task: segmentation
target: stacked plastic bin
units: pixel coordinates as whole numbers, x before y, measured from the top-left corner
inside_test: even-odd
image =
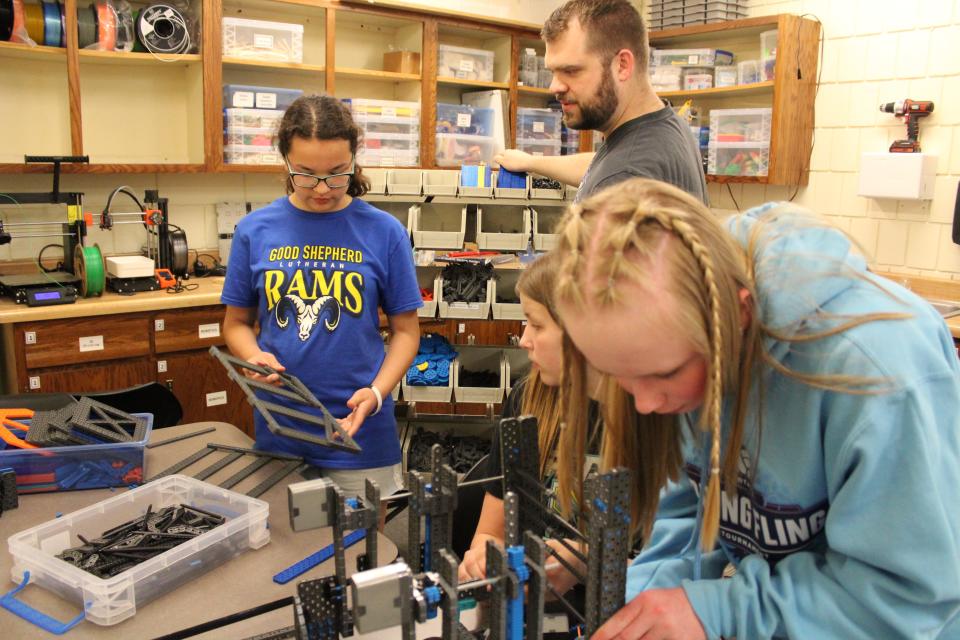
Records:
[[[292,89],[235,85],[224,85],[224,161],[229,164],[264,165],[280,164],[282,160],[274,145],[274,139],[285,109],[304,92]]]
[[[474,80],[488,82],[493,82],[495,53],[488,51],[443,44],[438,44],[438,76],[466,80]]]
[[[420,103],[365,99],[345,99],[344,103],[350,107],[354,120],[363,131],[363,143],[357,159],[360,166],[416,166],[420,164],[419,148],[420,128]]]
[[[493,135],[494,113],[493,109],[451,104],[438,103],[437,108],[436,135],[436,162],[438,166],[447,167],[466,164],[491,163],[494,154],[495,142]]]
[[[654,30],[659,30],[740,19],[746,17],[747,9],[746,0],[651,0],[650,6],[649,29]]]
[[[768,171],[772,113],[772,108],[754,108],[746,109],[712,110],[710,114],[710,131],[708,155],[708,173],[714,175],[741,176],[766,176]]]
[[[303,63],[303,25],[232,17],[223,17],[222,22],[222,53],[223,57],[282,62]]]
[[[560,112],[551,109],[531,108],[521,108],[517,109],[517,148],[533,155],[548,156],[561,156],[562,137],[561,122],[562,116]]]

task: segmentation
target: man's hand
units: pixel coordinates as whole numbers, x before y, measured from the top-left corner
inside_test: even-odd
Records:
[[[533,171],[533,167],[534,157],[530,154],[514,149],[508,149],[494,156],[493,162],[508,170],[515,172],[529,172]]]
[[[629,602],[609,620],[592,636],[592,640],[706,640],[706,633],[694,611],[682,588],[647,590]]]
[[[346,403],[351,412],[347,417],[338,420],[339,424],[347,433],[352,438],[360,428],[365,420],[372,412],[376,411],[377,405],[377,398],[373,390],[367,386],[356,391]]]
[[[564,594],[579,582],[577,578],[562,564],[551,553],[546,556],[546,577],[549,583],[558,594]],[[576,569],[582,575],[586,576],[587,569],[562,543],[556,540],[548,540],[544,543],[555,550],[568,564]],[[567,539],[566,542],[568,546],[577,549],[586,555],[587,551],[586,546],[581,546],[576,541]]]
[[[286,369],[279,362],[273,354],[261,351],[254,354],[246,359],[250,363],[271,368],[278,372],[282,372]],[[254,371],[242,367],[242,371],[245,376],[251,379],[279,386],[281,383],[279,374],[274,373],[264,376]]]

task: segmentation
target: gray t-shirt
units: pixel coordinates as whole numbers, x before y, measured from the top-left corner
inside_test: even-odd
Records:
[[[667,105],[660,110],[640,116],[623,124],[613,131],[597,151],[579,187],[575,201],[579,201],[618,182],[634,177],[646,177],[673,184],[709,204],[699,148],[687,124]]]

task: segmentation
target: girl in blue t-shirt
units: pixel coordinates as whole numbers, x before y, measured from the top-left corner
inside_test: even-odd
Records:
[[[306,475],[328,476],[350,495],[362,495],[365,478],[374,479],[385,496],[401,488],[401,453],[390,393],[414,359],[420,339],[416,309],[422,305],[408,234],[399,220],[359,199],[370,187],[355,159],[361,135],[347,108],[333,97],[312,95],[299,98],[286,110],[277,133],[277,146],[287,169],[287,195],[246,216],[236,228],[221,301],[225,304],[224,338],[234,356],[297,376],[322,403],[363,450],[358,454],[272,434],[259,412],[255,416],[257,448],[299,455],[316,468]],[[379,327],[379,308],[387,316],[392,337],[385,353]],[[279,424],[308,432],[315,428],[275,412]],[[270,400],[301,410],[305,407],[274,396]],[[244,371],[250,378],[261,378],[257,373]],[[276,374],[261,379],[275,383]]]

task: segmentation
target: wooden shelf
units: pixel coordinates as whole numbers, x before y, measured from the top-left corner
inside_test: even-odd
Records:
[[[518,92],[526,94],[541,95],[547,97],[553,97],[555,94],[548,88],[529,87],[520,85],[522,86],[518,86]]]
[[[495,82],[490,82],[475,80],[464,80],[447,77],[437,77],[438,84],[459,86],[466,87],[472,87],[494,89],[509,89],[509,83]]]
[[[201,56],[197,54],[157,55],[138,52],[125,52],[90,50],[81,49],[77,52],[82,63],[143,66],[151,66],[169,64],[180,66],[190,66],[201,63]]]
[[[772,95],[775,84],[775,81],[767,81],[746,85],[740,85],[732,87],[724,87],[707,89],[680,91],[670,91],[658,92],[658,96],[665,98],[685,97],[690,98],[740,98],[748,96],[768,94]]]
[[[109,174],[132,173],[203,173],[209,171],[204,163],[189,164],[185,163],[173,164],[113,164],[109,163],[99,164],[71,164],[65,163],[61,165],[61,174]],[[0,163],[0,174],[53,173],[53,164],[36,164]],[[61,155],[70,155],[66,153]]]
[[[326,70],[324,65],[318,65],[298,63],[271,61],[224,57],[223,62],[224,67],[239,68],[264,69],[271,69],[279,71],[293,72],[320,73]]]
[[[705,177],[707,182],[718,183],[732,183],[755,184],[769,184],[768,176],[732,176],[707,174]]]
[[[772,15],[684,27],[649,32],[649,41],[651,46],[662,47],[692,40],[702,41],[707,36],[723,37],[725,32],[735,32],[739,36],[749,33],[754,30],[758,34],[773,27],[778,27],[780,15]]]
[[[0,41],[0,58],[27,59],[40,60],[61,58],[66,60],[66,51],[64,48],[43,46],[31,46],[19,43]]]
[[[422,77],[418,74],[414,74],[354,68],[347,68],[339,67],[334,71],[338,76],[342,76],[372,81],[393,82],[419,82]]]

